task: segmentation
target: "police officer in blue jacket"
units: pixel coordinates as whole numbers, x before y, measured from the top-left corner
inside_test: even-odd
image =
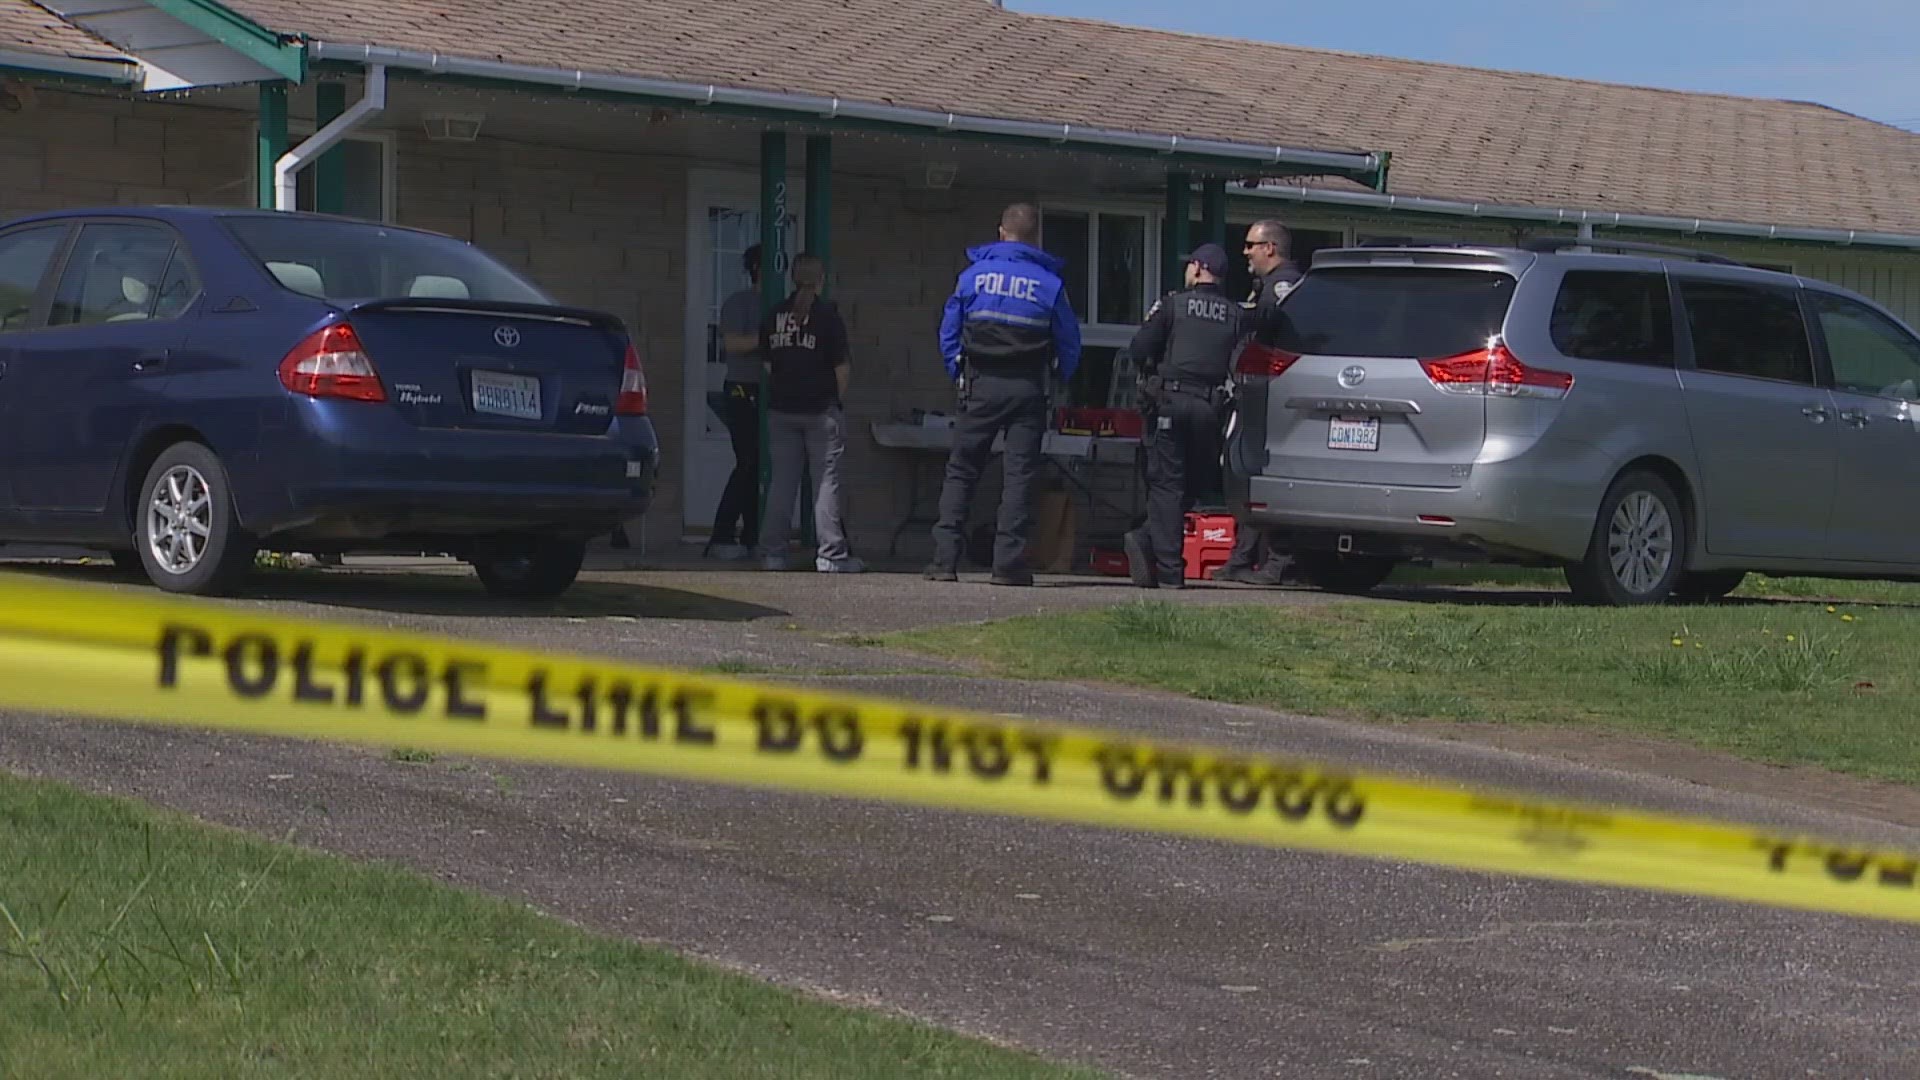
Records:
[[[949,376],[959,385],[962,400],[933,536],[935,555],[924,576],[936,581],[955,581],[971,500],[997,437],[1004,431],[1003,481],[991,580],[996,585],[1025,586],[1034,582],[1025,554],[1032,527],[1031,484],[1039,465],[1048,412],[1049,375],[1070,380],[1079,363],[1081,348],[1079,325],[1060,276],[1061,261],[1038,248],[1039,214],[1033,205],[1021,203],[1008,206],[1000,218],[998,242],[968,250],[970,262],[946,304],[940,330],[940,346]]]

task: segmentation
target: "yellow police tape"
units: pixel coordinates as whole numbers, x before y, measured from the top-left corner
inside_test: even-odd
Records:
[[[1827,912],[1920,922],[1920,859],[1905,855],[1672,816],[1561,804],[1353,772],[1273,756],[1173,745],[1085,728],[1036,724],[831,692],[808,691],[662,669],[282,617],[241,606],[191,602],[14,577],[0,578],[0,706],[221,730],[399,746],[1028,817],[1730,899]]]

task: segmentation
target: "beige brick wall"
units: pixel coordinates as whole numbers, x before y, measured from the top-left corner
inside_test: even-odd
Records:
[[[21,213],[86,205],[177,203],[249,205],[253,197],[251,117],[246,114],[182,104],[40,89],[33,107],[19,113],[0,115],[0,220]]]

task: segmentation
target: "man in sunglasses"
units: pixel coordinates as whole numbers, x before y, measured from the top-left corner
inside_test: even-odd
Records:
[[[1280,304],[1303,276],[1289,261],[1291,235],[1280,221],[1265,218],[1249,227],[1243,249],[1254,278],[1254,288],[1247,305],[1252,309],[1249,328],[1256,333],[1278,327]],[[1236,543],[1227,565],[1215,573],[1214,580],[1266,586],[1282,585],[1285,559],[1274,554],[1265,539],[1264,531],[1252,523],[1244,504],[1234,506],[1237,522]]]

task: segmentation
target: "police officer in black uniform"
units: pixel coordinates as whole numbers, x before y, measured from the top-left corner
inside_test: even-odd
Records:
[[[1255,281],[1248,303],[1250,314],[1248,329],[1256,333],[1270,332],[1280,327],[1280,304],[1303,276],[1290,262],[1290,233],[1280,221],[1266,218],[1253,224],[1248,230],[1244,250]],[[1243,501],[1237,500],[1234,508],[1237,522],[1235,547],[1226,566],[1216,572],[1213,579],[1256,585],[1279,585],[1283,582],[1284,559],[1275,556],[1265,541],[1264,532],[1252,523]]]
[[[1185,288],[1158,301],[1127,349],[1146,374],[1141,385],[1154,415],[1147,453],[1149,490],[1146,525],[1125,536],[1131,577],[1137,586],[1184,588],[1183,517],[1197,502],[1219,497],[1221,417],[1231,360],[1247,326],[1250,312],[1226,295],[1227,254],[1220,245],[1208,243],[1195,250],[1186,261]]]

